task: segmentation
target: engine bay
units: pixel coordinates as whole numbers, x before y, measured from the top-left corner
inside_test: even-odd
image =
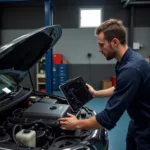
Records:
[[[0,65],[1,63],[0,70],[0,150],[30,150],[28,149],[37,150],[88,150],[86,149],[95,150],[108,150],[107,132],[105,129],[87,130],[79,130],[72,131],[62,130],[59,125],[58,118],[65,117],[68,112],[74,115],[79,119],[85,119],[95,115],[95,112],[87,107],[84,107],[85,102],[88,91],[86,87],[82,88],[81,92],[77,92],[80,86],[74,86],[78,88],[67,89],[67,93],[70,94],[73,99],[73,103],[72,107],[67,98],[50,94],[40,92],[35,90],[30,72],[30,70],[48,51],[50,49],[57,43],[62,34],[62,30],[61,26],[57,25],[53,25],[40,28],[34,31],[21,36],[13,40],[0,48]],[[28,74],[31,82],[32,88],[21,87],[22,82]],[[88,100],[94,97],[89,95]],[[80,96],[82,99],[80,104],[79,102]],[[52,84],[45,82],[49,85]],[[77,104],[77,108],[75,105],[73,104]],[[82,86],[82,81],[80,82]]]
[[[80,142],[82,143],[85,139],[91,139],[91,138],[95,132],[94,130],[82,130],[70,131],[62,130],[59,126],[58,118],[65,117],[68,112],[74,114],[79,119],[84,119],[93,116],[94,112],[90,109],[86,107],[84,107],[77,112],[72,112],[69,106],[66,102],[63,97],[51,96],[46,95],[36,96],[31,94],[31,95],[27,97],[16,105],[8,110],[0,114],[0,140],[0,144],[8,144],[13,145],[17,147],[24,148],[29,148],[34,147],[32,148],[49,149],[61,149],[75,145]]]

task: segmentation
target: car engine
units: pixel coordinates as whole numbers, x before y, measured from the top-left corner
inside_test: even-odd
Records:
[[[71,113],[75,115],[79,119],[83,119],[88,118],[94,115],[94,113],[90,108],[84,107],[78,112],[72,112],[69,106],[63,97],[46,95],[34,96],[36,95],[31,95],[26,97],[24,101],[19,102],[18,104],[13,107],[9,108],[6,112],[4,111],[0,118],[0,144],[14,145],[9,148],[17,149],[17,147],[27,149],[32,147],[32,149],[44,149],[49,150],[58,149],[62,149],[70,147],[75,146],[80,143],[82,144],[86,141],[87,144],[94,139],[101,138],[102,145],[106,145],[105,136],[105,131],[101,130],[82,130],[70,131],[62,130],[59,126],[58,118],[65,117],[67,113]],[[94,136],[96,135],[101,136],[101,137]],[[99,135],[97,132],[101,132]]]

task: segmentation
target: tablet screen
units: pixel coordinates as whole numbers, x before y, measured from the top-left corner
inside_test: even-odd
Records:
[[[78,111],[78,109],[79,109],[86,103],[92,99],[93,97],[90,92],[89,92],[87,87],[82,77],[77,77],[77,78],[70,80],[64,84],[60,86],[61,91],[62,91],[66,98],[68,103],[72,109],[74,111]]]

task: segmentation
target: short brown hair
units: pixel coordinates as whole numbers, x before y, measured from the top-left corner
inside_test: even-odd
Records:
[[[99,26],[96,29],[96,35],[99,35],[102,31],[104,34],[105,41],[106,40],[108,40],[106,41],[111,42],[113,38],[118,38],[121,44],[124,45],[126,44],[126,30],[121,20],[114,19],[110,19],[104,22]]]

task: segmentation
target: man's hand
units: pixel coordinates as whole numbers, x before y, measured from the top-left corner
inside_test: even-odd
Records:
[[[60,118],[58,119],[60,123],[62,129],[67,130],[76,130],[77,128],[77,124],[78,120],[74,115],[67,113],[67,116],[69,117],[64,118]]]
[[[62,129],[66,130],[70,130],[83,129],[89,130],[90,129],[101,129],[103,128],[97,121],[95,116],[92,117],[87,119],[79,120],[73,115],[68,113],[67,112],[68,117],[64,118],[59,118],[58,120],[60,123]]]
[[[92,95],[93,97],[97,96],[95,95],[96,91],[91,85],[87,84],[85,85],[87,86],[89,91]]]
[[[102,90],[100,90],[96,91],[91,85],[87,84],[85,85],[87,86],[89,91],[92,95],[94,97],[111,97],[113,95],[115,88],[114,86],[110,88]]]

